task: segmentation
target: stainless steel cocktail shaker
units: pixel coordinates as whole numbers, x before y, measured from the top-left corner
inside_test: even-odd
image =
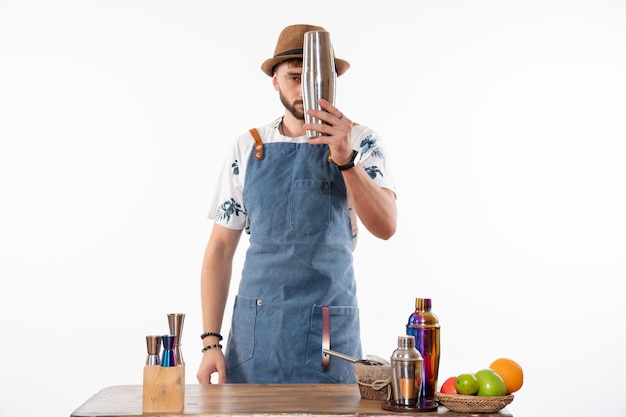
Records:
[[[415,347],[415,338],[412,336],[400,336],[398,339],[398,346],[391,357],[392,382],[393,398],[396,404],[400,406],[415,406],[420,403],[422,380],[422,358],[420,353]]]
[[[421,354],[423,359],[423,381],[421,393],[423,399],[434,400],[437,385],[440,357],[440,325],[437,316],[431,311],[432,305],[431,299],[427,298],[416,298],[415,305],[415,312],[410,315],[406,328],[406,335],[412,335],[415,339],[415,345],[417,349]]]
[[[325,31],[309,31],[304,34],[303,62],[302,73],[303,100],[305,112],[305,123],[311,123],[324,124],[321,120],[307,115],[306,111],[310,109],[322,110],[318,103],[319,99],[322,98],[334,105],[335,101],[336,85],[336,74],[334,54],[329,32]],[[307,130],[306,134],[308,138],[320,136],[319,132]]]

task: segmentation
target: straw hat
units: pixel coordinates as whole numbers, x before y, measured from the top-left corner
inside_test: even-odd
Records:
[[[278,39],[273,57],[265,60],[261,66],[262,71],[269,76],[273,76],[273,67],[282,62],[294,58],[303,58],[304,33],[310,31],[325,31],[324,27],[310,25],[298,24],[285,27],[280,34]],[[346,61],[335,57],[335,66],[338,76],[342,75],[351,65]]]

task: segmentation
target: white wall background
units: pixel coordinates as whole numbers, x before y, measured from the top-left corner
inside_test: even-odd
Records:
[[[389,356],[417,297],[431,297],[442,325],[441,378],[486,367],[497,356],[515,358],[526,370],[526,383],[508,409],[516,416],[626,416],[623,394],[626,313],[621,288],[626,271],[626,167],[626,2],[617,0],[337,1],[235,1],[231,2],[135,0],[79,1],[0,0],[0,312],[2,319],[0,397],[0,416],[67,416],[97,391],[111,385],[141,384],[146,335],[167,333],[166,313],[187,313],[182,346],[188,369],[187,383],[194,383],[200,356],[199,269],[211,224],[205,217],[217,169],[234,137],[281,114],[279,99],[259,66],[272,53],[279,30],[291,23],[316,23],[331,31],[337,55],[350,61],[353,68],[339,80],[337,104],[351,119],[374,127],[385,139],[398,184],[399,230],[390,241],[376,241],[363,232],[356,253],[365,352]],[[235,270],[241,267],[242,249]]]

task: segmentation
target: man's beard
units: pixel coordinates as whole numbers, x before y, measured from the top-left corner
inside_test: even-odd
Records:
[[[288,103],[286,98],[283,95],[281,91],[279,91],[280,100],[283,105],[296,119],[300,120],[304,120],[304,114],[303,112],[298,110],[295,106],[298,104],[303,104],[303,100],[297,100],[292,103],[293,104]]]

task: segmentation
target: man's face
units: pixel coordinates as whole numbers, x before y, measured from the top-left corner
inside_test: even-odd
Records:
[[[304,107],[303,103],[301,83],[302,67],[292,61],[288,61],[280,64],[276,67],[273,78],[273,83],[276,90],[279,91],[280,100],[284,107],[297,119],[304,120]]]

